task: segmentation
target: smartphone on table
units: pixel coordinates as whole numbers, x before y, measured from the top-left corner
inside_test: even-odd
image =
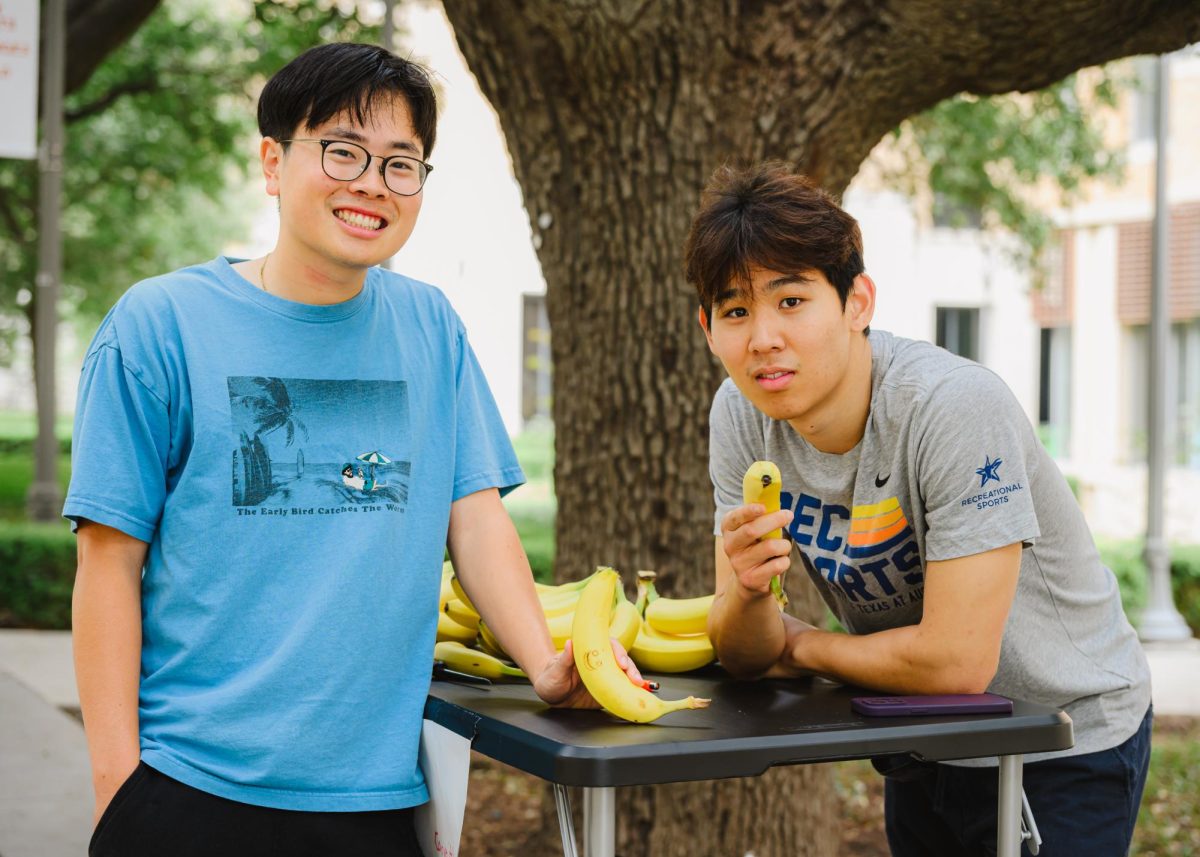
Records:
[[[862,716],[911,716],[969,714],[1012,714],[1012,701],[1005,697],[989,693],[973,694],[920,695],[900,696],[854,697],[851,701],[851,709]]]

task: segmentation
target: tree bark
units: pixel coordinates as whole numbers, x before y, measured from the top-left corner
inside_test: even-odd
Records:
[[[545,279],[554,361],[558,577],[578,578],[603,562],[624,571],[656,568],[664,595],[687,596],[712,591],[712,491],[707,472],[708,409],[722,374],[696,324],[697,298],[681,274],[681,247],[702,188],[713,169],[726,161],[787,160],[835,193],[843,190],[875,143],[904,119],[960,91],[990,93],[1041,88],[1078,68],[1134,53],[1168,51],[1200,38],[1200,6],[1193,2],[981,0],[745,0],[741,2],[685,2],[681,0],[443,0],[461,50],[498,114],[521,187]],[[618,800],[620,854],[834,854],[831,785],[823,768],[783,770],[757,780],[621,790]],[[816,619],[819,604],[809,593],[799,599],[797,614]],[[723,817],[732,833],[715,835],[713,822]]]

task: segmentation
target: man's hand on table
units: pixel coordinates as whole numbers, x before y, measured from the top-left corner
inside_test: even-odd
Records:
[[[546,667],[532,682],[535,691],[542,700],[553,707],[596,709],[601,707],[594,699],[583,683],[574,662],[572,643],[568,640],[564,650],[548,661]],[[612,639],[612,648],[618,664],[634,684],[641,686],[643,679],[636,666],[623,647],[616,639]]]

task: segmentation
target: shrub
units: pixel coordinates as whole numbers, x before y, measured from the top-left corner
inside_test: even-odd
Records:
[[[67,523],[40,524],[0,522],[0,627],[23,627],[65,630],[70,628],[71,596],[76,566],[76,543]]]
[[[1098,541],[1102,561],[1114,572],[1121,590],[1122,599],[1126,612],[1136,626],[1145,607],[1148,594],[1147,574],[1143,557],[1143,543],[1138,540],[1123,541]],[[1196,636],[1200,636],[1200,545],[1173,545],[1170,550],[1171,562],[1170,574],[1175,605]]]

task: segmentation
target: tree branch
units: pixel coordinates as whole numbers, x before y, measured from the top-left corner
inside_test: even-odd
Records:
[[[67,61],[65,90],[69,94],[81,88],[107,56],[128,39],[160,4],[162,0],[68,0],[67,13]]]
[[[11,193],[0,194],[0,215],[11,233],[15,242],[22,243],[24,236],[24,232],[10,203],[15,195]]]
[[[84,106],[65,112],[64,117],[68,123],[79,121],[95,114],[102,112],[123,96],[157,91],[159,87],[158,79],[139,79],[115,87],[103,96]]]

